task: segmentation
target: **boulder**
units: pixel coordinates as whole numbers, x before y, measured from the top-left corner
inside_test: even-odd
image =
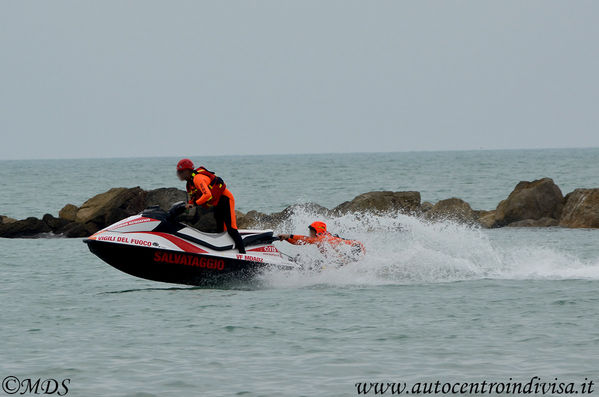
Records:
[[[62,219],[66,220],[70,222],[74,222],[76,219],[79,208],[76,206],[72,204],[66,204],[59,212],[59,218]]]
[[[476,216],[470,205],[466,202],[458,198],[449,198],[451,199],[442,200],[435,204],[430,210],[425,213],[425,218],[431,220],[450,220],[462,223],[468,223],[473,224],[476,220]]]
[[[148,191],[146,197],[146,207],[150,206],[157,205],[164,210],[168,210],[171,206],[173,204],[180,201],[187,201],[187,194],[185,191],[175,188],[160,188]]]
[[[216,222],[214,214],[214,210],[210,208],[197,207],[193,207],[177,217],[177,220],[181,222],[191,226],[201,231],[206,232],[216,232]]]
[[[42,221],[46,223],[53,233],[60,233],[65,227],[66,226],[71,223],[67,220],[61,218],[57,218],[53,216],[50,214],[45,214],[42,219]]]
[[[16,219],[6,216],[0,215],[0,224],[4,224],[13,223],[17,221]]]
[[[507,199],[502,201],[498,206],[495,213],[495,227],[500,227],[515,222],[528,219],[537,220],[545,217],[548,218],[559,219],[563,208],[563,196],[561,191],[551,178],[544,178],[530,182],[521,181],[510,194]]]
[[[328,217],[332,215],[332,211],[327,208],[315,203],[306,203],[304,204],[295,204],[287,207],[280,212],[270,214],[266,219],[272,225],[271,229],[275,227],[299,213],[306,213],[315,217]]]
[[[235,209],[237,223],[238,229],[245,229],[250,227],[245,226],[245,215],[243,212],[236,210]]]
[[[425,213],[432,209],[433,208],[433,204],[427,201],[423,202],[422,203],[420,206],[420,211],[421,213]]]
[[[266,214],[253,210],[242,216],[237,218],[238,228],[245,228],[276,229],[280,227],[282,223],[288,220],[299,213],[307,213],[316,217],[331,217],[332,211],[316,203],[307,203],[305,204],[295,204],[290,206],[279,212],[270,214]]]
[[[75,238],[87,237],[99,230],[95,225],[90,223],[89,224],[75,223],[76,222],[66,225],[60,232],[64,237]]]
[[[484,228],[490,228],[494,227],[495,223],[495,210],[490,211],[478,210],[480,211],[475,211],[479,225]]]
[[[559,222],[555,218],[544,217],[539,219],[527,219],[511,223],[506,226],[508,227],[547,227],[558,226]]]
[[[97,230],[124,218],[140,212],[145,208],[146,198],[146,192],[138,187],[133,188],[113,188],[103,193],[97,195],[86,201],[79,209],[76,216],[76,222],[81,223],[93,223]]]
[[[355,212],[366,212],[383,213],[392,212],[413,213],[419,210],[421,200],[420,193],[415,191],[398,192],[384,191],[378,191],[361,194],[350,201],[345,202],[334,208],[334,213],[340,215]]]
[[[40,234],[51,232],[51,229],[44,221],[34,217],[30,217],[26,219],[13,222],[0,224],[0,237],[9,238],[30,237],[34,237]]]
[[[242,229],[246,229],[261,228],[267,227],[269,215],[253,210],[240,217],[238,216],[237,220],[238,228]]]
[[[215,217],[213,209],[200,207],[195,208],[197,219],[197,221],[190,225],[201,231],[207,232],[211,232],[213,233],[217,231],[217,226]]]
[[[327,208],[319,204],[311,202],[301,204],[294,204],[284,209],[280,214],[287,215],[292,215],[301,212],[308,213],[317,216],[321,216],[328,217],[334,214],[333,212]]]
[[[561,227],[578,228],[599,228],[599,187],[592,189],[577,189],[572,192],[567,194],[565,199],[565,203],[559,223]]]

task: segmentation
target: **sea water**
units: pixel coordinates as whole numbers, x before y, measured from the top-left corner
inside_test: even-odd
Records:
[[[251,282],[220,289],[207,289],[165,284],[138,279],[115,270],[90,253],[80,239],[0,239],[0,268],[4,279],[0,288],[0,378],[68,380],[68,396],[358,396],[358,382],[406,382],[410,387],[420,382],[529,382],[535,375],[542,382],[575,382],[599,381],[599,230],[548,228],[508,228],[488,230],[445,222],[433,224],[401,214],[353,215],[323,219],[301,210],[277,232],[302,233],[314,219],[325,220],[333,232],[362,241],[368,250],[365,259],[338,269],[328,265],[321,271],[268,271]],[[519,181],[551,176],[565,194],[577,187],[599,187],[599,149],[545,150],[219,157],[191,158],[218,172],[229,184],[240,210],[278,211],[292,203],[315,202],[330,208],[369,190],[419,190],[424,202],[459,196],[477,209],[493,209]],[[174,173],[175,158],[0,161],[0,214],[19,218],[57,212],[67,202],[80,205],[89,197],[115,186],[182,187]],[[311,247],[297,247],[281,242],[276,245],[286,254],[318,259],[319,252]]]

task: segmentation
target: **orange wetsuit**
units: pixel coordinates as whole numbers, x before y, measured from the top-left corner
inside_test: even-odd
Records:
[[[358,254],[363,255],[365,252],[365,247],[361,242],[354,240],[349,240],[338,237],[326,232],[324,233],[319,233],[316,237],[312,237],[300,235],[291,235],[286,241],[292,244],[297,245],[316,244],[323,254],[327,254],[327,248],[332,247],[337,253],[341,254],[342,252],[339,248],[346,245],[351,247],[351,253],[354,257]]]
[[[209,176],[202,174],[196,174],[193,179],[193,187],[188,186],[188,193],[190,193],[190,198],[189,203],[205,207],[218,207],[221,202],[228,202],[229,215],[231,219],[231,227],[237,229],[235,210],[234,211],[235,202],[233,194],[226,188],[223,191],[217,202],[214,202],[212,193],[209,187],[211,180]],[[224,200],[223,198],[228,198]]]
[[[235,209],[235,202],[233,194],[226,188],[218,193],[219,197],[215,197],[212,190],[216,187],[209,188],[214,179],[207,175],[202,173],[198,173],[193,176],[193,183],[188,182],[187,187],[187,191],[189,195],[189,203],[207,208],[213,207],[216,220],[217,232],[222,232],[226,230],[235,242],[236,247],[241,252],[245,253],[243,241],[237,229]]]

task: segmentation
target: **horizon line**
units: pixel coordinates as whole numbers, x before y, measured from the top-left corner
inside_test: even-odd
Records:
[[[383,154],[406,153],[438,153],[486,151],[524,151],[547,150],[586,150],[599,149],[599,145],[589,147],[552,147],[530,148],[504,148],[492,149],[488,148],[470,149],[447,149],[443,150],[433,149],[388,151],[366,151],[344,152],[315,152],[293,153],[280,153],[224,154],[214,155],[216,154],[204,154],[188,155],[188,157],[241,157],[264,156],[294,156],[317,155],[333,155],[356,154]],[[29,158],[7,158],[0,159],[0,161],[39,161],[72,160],[95,160],[118,159],[148,159],[171,158],[182,157],[175,155],[152,155],[148,156],[116,156],[94,157],[51,157]]]

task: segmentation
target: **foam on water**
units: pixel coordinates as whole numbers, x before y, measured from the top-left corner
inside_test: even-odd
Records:
[[[316,219],[322,219],[327,223],[329,230],[346,238],[357,239],[365,244],[368,253],[362,260],[338,268],[330,261],[323,271],[268,271],[261,280],[274,287],[300,287],[318,285],[370,285],[432,283],[482,279],[599,279],[599,258],[586,260],[553,246],[542,238],[536,242],[529,239],[504,239],[507,234],[518,232],[513,229],[502,229],[499,233],[451,222],[432,223],[415,217],[400,214],[384,215],[353,214],[327,218],[299,208],[283,225],[282,230],[290,233],[305,234],[308,225]],[[282,252],[294,256],[300,253],[307,262],[323,260],[322,255],[315,246],[293,246],[283,241],[276,245]]]

